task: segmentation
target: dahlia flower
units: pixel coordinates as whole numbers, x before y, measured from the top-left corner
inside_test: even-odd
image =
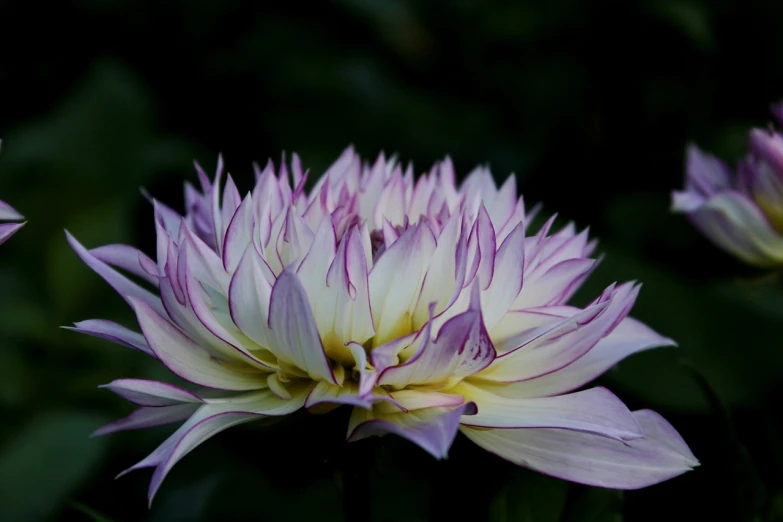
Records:
[[[673,210],[686,213],[697,228],[720,247],[750,264],[762,266],[783,264],[783,135],[773,129],[752,129],[749,134],[749,154],[738,163],[735,175],[725,162],[692,146],[687,149],[685,190],[673,193]],[[779,124],[783,125],[783,103],[772,106],[772,111]]]
[[[565,304],[596,264],[590,257],[595,244],[571,225],[551,234],[552,218],[536,234],[526,234],[527,214],[512,176],[498,189],[488,169],[476,168],[459,187],[448,158],[420,178],[382,155],[370,167],[349,147],[307,193],[304,189],[307,177],[296,154],[289,166],[256,168],[256,186],[243,197],[220,163],[213,183],[197,165],[201,191],[186,183],[184,216],[154,201],[157,248],[156,260],[127,245],[109,245],[89,250],[67,235],[78,256],[110,284],[136,312],[142,335],[107,320],[77,322],[73,329],[143,351],[201,389],[187,390],[167,383],[133,379],[119,379],[104,386],[139,406],[130,416],[97,430],[101,434],[185,421],[163,444],[131,469],[155,467],[149,491],[150,500],[173,465],[204,440],[229,427],[264,417],[286,415],[302,408],[321,414],[344,404],[352,409],[347,440],[392,433],[410,440],[437,458],[445,458],[458,430],[485,449],[515,463],[568,480],[614,488],[640,488],[678,475],[699,464],[681,437],[663,418],[649,410],[631,412],[616,396],[601,386],[575,392],[626,356],[645,349],[674,343],[627,315],[640,288],[632,283],[612,285],[584,309]],[[142,280],[148,289],[118,272],[118,268]]]
[[[24,219],[22,215],[8,204],[0,200],[0,221],[18,221]],[[7,223],[0,223],[0,245],[6,241],[15,233],[26,224],[25,223],[13,222]]]

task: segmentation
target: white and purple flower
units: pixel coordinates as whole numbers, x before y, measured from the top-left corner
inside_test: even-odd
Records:
[[[185,216],[156,201],[157,254],[154,260],[131,246],[111,245],[89,250],[67,236],[80,258],[117,290],[136,312],[142,335],[103,319],[78,322],[73,329],[141,350],[202,389],[192,391],[159,382],[123,378],[105,386],[140,406],[131,416],[99,429],[99,434],[185,421],[161,446],[131,469],[154,467],[150,500],[173,465],[201,442],[226,428],[264,417],[286,415],[304,407],[320,414],[344,404],[352,408],[348,440],[393,433],[412,441],[437,458],[445,458],[457,431],[506,460],[569,480],[613,488],[632,489],[654,484],[683,473],[699,464],[683,440],[665,419],[648,410],[631,412],[615,395],[601,387],[577,391],[631,353],[673,343],[627,315],[640,288],[632,283],[611,286],[584,309],[565,304],[594,267],[593,242],[571,225],[551,234],[552,218],[535,234],[525,233],[529,218],[512,176],[498,189],[488,169],[476,168],[459,187],[448,158],[420,177],[381,155],[373,165],[364,164],[350,147],[306,193],[306,175],[296,154],[291,164],[257,170],[254,190],[243,197],[219,163],[214,183],[197,167],[202,191],[187,184]],[[115,270],[120,268],[145,282],[138,284]]]
[[[749,154],[738,163],[735,175],[726,163],[712,155],[703,152],[694,145],[687,148],[685,189],[673,193],[673,210],[686,213],[697,228],[716,244],[749,264],[761,266],[773,266],[783,263],[783,135],[773,129],[752,129],[749,135]],[[772,106],[773,115],[783,126],[783,102]]]

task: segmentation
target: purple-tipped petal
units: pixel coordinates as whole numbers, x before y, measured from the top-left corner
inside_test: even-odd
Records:
[[[23,215],[17,211],[7,203],[3,201],[0,201],[0,221],[16,221],[24,219]]]
[[[269,348],[278,358],[297,367],[315,379],[325,380],[333,384],[338,384],[324,350],[306,292],[293,270],[286,269],[278,278],[271,292],[269,315],[270,338],[272,342]]]
[[[509,461],[562,479],[589,485],[617,489],[637,489],[659,483],[682,474],[698,466],[698,462],[679,436],[673,437],[674,429],[661,417],[646,411],[633,413],[645,433],[644,437],[628,441],[620,441],[590,433],[560,429],[487,429],[464,427],[460,430],[470,439],[483,448]]]
[[[212,416],[200,421],[191,427],[173,446],[165,459],[155,468],[148,490],[148,500],[151,504],[164,479],[173,466],[186,455],[198,446],[210,438],[231,427],[258,419],[259,415],[255,414],[232,412],[226,412]]]
[[[66,231],[66,236],[69,243],[81,260],[100,276],[132,306],[131,301],[135,299],[146,304],[150,308],[160,314],[165,314],[160,298],[130,280],[96,257],[76,240],[70,233]]]
[[[204,401],[195,394],[180,387],[163,382],[137,379],[119,379],[100,387],[106,388],[129,401],[141,406],[154,407],[168,406],[186,403],[200,403]]]
[[[516,310],[563,303],[591,271],[596,266],[596,261],[592,259],[580,258],[572,258],[555,265],[543,274],[536,277],[528,277],[518,296],[511,307]]]
[[[632,318],[626,317],[606,337],[602,339],[587,353],[569,365],[555,372],[530,380],[500,385],[492,388],[492,392],[515,397],[540,397],[570,392],[594,380],[623,359],[635,353],[655,347],[675,346],[674,341],[660,335],[642,323]]]
[[[519,223],[501,244],[494,261],[493,279],[486,291],[482,296],[483,312],[486,328],[490,330],[495,327],[518,297],[523,288],[525,227],[523,223]]]
[[[443,407],[426,408],[407,412],[381,414],[355,407],[349,424],[348,441],[354,441],[373,436],[381,436],[391,433],[407,439],[416,444],[436,458],[441,459],[445,458],[458,430],[460,418],[465,412],[470,410],[470,405],[464,404],[453,408]]]
[[[200,407],[196,404],[177,404],[177,405],[158,407],[142,407],[137,409],[125,418],[113,422],[105,425],[97,429],[92,435],[95,436],[100,436],[124,431],[149,428],[169,424],[187,419]]]
[[[261,346],[269,346],[270,334],[268,324],[269,309],[272,286],[265,277],[261,266],[262,262],[254,248],[250,244],[246,249],[235,271],[230,284],[228,300],[231,318],[238,328],[253,341]]]
[[[139,277],[156,286],[158,285],[158,278],[154,274],[150,274],[149,270],[151,266],[155,266],[155,262],[139,250],[128,245],[118,244],[107,245],[92,249],[90,253],[98,259],[106,263],[127,271],[134,275]]]
[[[5,242],[26,224],[26,223],[4,223],[0,224],[0,246]]]
[[[467,311],[450,319],[443,325],[434,341],[430,339],[429,324],[425,327],[416,352],[403,364],[385,369],[379,378],[379,384],[390,386],[399,389],[411,384],[423,384],[443,382],[453,377],[462,377],[474,374],[486,368],[495,358],[495,350],[483,323],[479,298],[480,291],[478,281],[473,284],[471,305]]]
[[[369,281],[371,307],[376,330],[374,345],[378,346],[394,339],[410,333],[411,315],[415,306],[428,263],[436,247],[436,243],[432,233],[426,225],[420,225],[406,229],[400,237],[377,261],[370,272]]]
[[[463,383],[453,391],[476,403],[478,410],[476,414],[462,419],[462,424],[476,427],[499,428],[560,428],[592,433],[619,440],[631,440],[643,436],[642,430],[630,411],[616,396],[604,388],[598,387],[566,395],[541,398],[510,398],[494,394],[484,389],[479,385]]]
[[[478,215],[470,234],[468,241],[468,266],[472,267],[466,282],[472,282],[474,275],[479,278],[481,289],[486,290],[491,283],[495,267],[496,245],[496,238],[494,229],[490,218],[482,202],[479,210]]]
[[[308,396],[304,406],[309,408],[318,404],[332,404],[349,405],[364,408],[368,408],[373,404],[369,398],[363,398],[358,384],[354,383],[344,383],[341,387],[325,381],[320,381]]]
[[[174,373],[191,382],[212,388],[231,390],[253,390],[266,387],[264,374],[252,372],[249,366],[237,372],[231,365],[222,363],[186,336],[176,327],[145,303],[139,300],[131,299],[131,304],[134,308],[143,333],[154,354]]]
[[[100,319],[92,319],[74,323],[74,327],[63,327],[66,329],[104,339],[139,350],[149,355],[154,356],[153,352],[149,347],[146,340],[143,335],[111,321]]]
[[[593,305],[551,328],[544,326],[544,332],[521,345],[516,349],[508,351],[497,357],[490,367],[480,374],[481,379],[504,382],[518,382],[543,376],[565,367],[586,354],[604,337],[610,333],[629,312],[638,294],[639,288],[630,284],[623,284],[607,296],[607,292]]]
[[[172,467],[183,457],[201,443],[223,430],[240,423],[247,422],[266,416],[278,416],[290,414],[301,408],[310,389],[306,387],[294,388],[291,400],[280,400],[270,390],[266,390],[240,395],[223,401],[201,406],[179,429],[143,460],[125,471],[121,475],[137,469],[148,467],[156,467],[149,489],[149,502],[153,498],[163,480]]]

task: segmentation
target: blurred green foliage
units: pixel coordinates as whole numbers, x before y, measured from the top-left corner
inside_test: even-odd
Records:
[[[447,461],[436,462],[406,442],[389,437],[367,449],[370,517],[375,521],[458,520],[561,522],[719,520],[771,522],[783,520],[783,366],[783,285],[778,277],[746,268],[699,237],[684,218],[668,213],[668,193],[682,184],[683,146],[691,140],[731,160],[743,153],[747,126],[768,123],[767,103],[783,96],[782,3],[769,1],[705,0],[398,1],[340,0],[301,3],[84,0],[40,3],[0,1],[0,138],[0,196],[25,214],[30,222],[0,252],[0,520],[186,521],[343,519],[336,465],[344,446],[345,416],[298,416],[272,427],[250,425],[216,437],[176,467],[150,510],[146,507],[147,472],[137,472],[114,482],[112,477],[150,452],[171,431],[165,428],[88,440],[88,435],[103,422],[127,414],[129,405],[96,387],[117,377],[173,378],[141,354],[57,328],[85,318],[101,317],[132,325],[127,306],[68,249],[62,230],[66,227],[88,246],[124,242],[154,251],[153,215],[139,187],[176,206],[181,204],[181,181],[195,177],[189,163],[195,158],[211,169],[220,150],[241,186],[251,186],[251,163],[296,150],[313,172],[320,172],[350,142],[368,157],[383,149],[414,161],[420,172],[448,152],[463,175],[477,163],[489,162],[499,179],[514,171],[527,200],[593,231],[606,258],[576,299],[585,303],[612,281],[634,279],[645,283],[634,315],[679,342],[679,347],[645,352],[623,362],[602,379],[633,407],[655,407],[679,429],[703,464],[698,470],[658,486],[625,494],[563,483],[507,464],[458,439]]]

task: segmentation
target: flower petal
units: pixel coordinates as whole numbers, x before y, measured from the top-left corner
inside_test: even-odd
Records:
[[[277,416],[289,414],[301,408],[309,389],[304,388],[299,390],[291,400],[281,400],[268,390],[252,393],[237,397],[233,402],[203,406],[153,453],[128,471],[142,467],[157,466],[149,487],[148,498],[151,503],[164,478],[175,464],[196,447],[218,433],[235,425],[259,419],[264,416]]]
[[[539,397],[565,393],[583,386],[601,375],[624,358],[637,352],[656,347],[669,346],[677,346],[672,340],[662,336],[635,319],[626,316],[611,333],[599,341],[592,349],[572,363],[557,371],[534,379],[507,384],[500,384],[490,389],[495,393],[516,397]]]
[[[350,420],[347,440],[354,441],[373,436],[381,436],[392,433],[407,439],[416,444],[439,460],[446,458],[450,447],[456,435],[459,425],[459,420],[463,413],[471,408],[468,404],[455,407],[438,407],[419,409],[410,412],[388,413],[382,413],[355,407]]]
[[[610,287],[596,303],[566,320],[551,327],[544,327],[544,332],[521,345],[516,349],[503,353],[479,376],[483,379],[506,382],[512,382],[533,379],[556,371],[570,364],[587,353],[627,315],[638,294],[638,287],[627,283],[614,290]]]
[[[479,298],[479,282],[473,283],[471,305],[467,311],[450,319],[443,325],[434,341],[430,339],[429,323],[424,328],[415,353],[403,364],[386,368],[379,378],[379,384],[401,389],[411,384],[423,384],[443,382],[454,377],[462,377],[476,373],[487,367],[495,357],[495,351],[483,323]]]
[[[107,282],[113,288],[130,304],[132,299],[136,299],[142,301],[152,309],[159,313],[165,313],[160,298],[130,280],[112,268],[107,264],[97,258],[79,243],[70,233],[66,231],[66,236],[68,241],[80,259]]]
[[[249,366],[238,371],[218,361],[205,350],[188,338],[177,328],[143,301],[131,298],[130,302],[135,311],[145,337],[154,354],[174,373],[191,382],[208,387],[229,390],[252,390],[266,387],[264,374],[253,372]]]
[[[249,193],[237,209],[229,222],[224,239],[223,251],[222,256],[223,266],[228,273],[233,273],[246,249],[252,240],[253,224],[253,203],[251,195]]]
[[[26,223],[4,223],[0,224],[0,246],[6,241],[26,224]]]
[[[261,266],[263,262],[252,245],[248,245],[233,275],[229,289],[229,307],[232,320],[241,331],[254,342],[261,346],[266,347],[270,345],[270,334],[268,325],[269,309],[272,286],[264,275]]]
[[[501,320],[519,295],[523,287],[525,227],[523,223],[519,223],[501,244],[494,261],[493,275],[492,282],[482,296],[482,307],[485,325],[488,330],[493,329]]]
[[[155,262],[138,249],[128,245],[120,244],[113,244],[99,247],[90,250],[90,253],[98,259],[106,263],[127,271],[135,275],[156,286],[158,285],[158,278],[155,274],[157,270],[150,274],[150,269],[156,266]]]
[[[528,277],[518,296],[511,307],[515,310],[550,305],[563,304],[596,265],[596,260],[583,258],[572,258],[558,263],[542,274],[535,277]]]
[[[627,441],[619,441],[594,434],[562,429],[489,429],[462,427],[461,431],[471,440],[486,450],[514,463],[563,479],[589,485],[617,489],[637,489],[659,483],[677,476],[698,466],[698,462],[679,436],[673,438],[674,429],[660,416],[642,411],[633,413],[645,433],[645,437]]]
[[[371,306],[376,332],[373,343],[377,346],[410,333],[412,326],[412,315],[429,262],[436,246],[434,237],[428,226],[420,224],[409,228],[383,254],[377,261],[370,272],[369,281]]]
[[[92,319],[74,323],[74,327],[63,327],[63,328],[92,336],[101,338],[139,350],[149,355],[154,356],[152,350],[150,349],[144,336],[112,321],[100,319]]]
[[[200,403],[204,401],[195,394],[180,387],[163,382],[138,379],[120,379],[99,387],[108,389],[129,401],[141,406],[154,407],[168,406],[186,403]]]
[[[269,316],[270,337],[271,343],[268,348],[280,359],[295,366],[309,374],[313,379],[326,381],[337,384],[334,374],[323,347],[308,298],[307,293],[293,270],[287,268],[279,276],[271,292]]]
[[[604,388],[598,387],[566,395],[541,398],[511,398],[494,394],[477,385],[463,382],[453,389],[453,393],[461,394],[468,400],[475,402],[478,409],[476,414],[462,419],[462,424],[477,427],[502,428],[560,428],[593,433],[618,440],[629,440],[641,437],[643,433],[631,412],[616,396]]]
[[[135,410],[131,414],[124,418],[102,426],[93,432],[92,436],[100,436],[128,430],[144,429],[163,425],[181,421],[190,417],[200,407],[196,404],[177,404],[177,405],[158,407],[142,407]]]
[[[0,201],[0,220],[5,221],[21,220],[25,217],[17,211],[7,203],[3,201]]]

